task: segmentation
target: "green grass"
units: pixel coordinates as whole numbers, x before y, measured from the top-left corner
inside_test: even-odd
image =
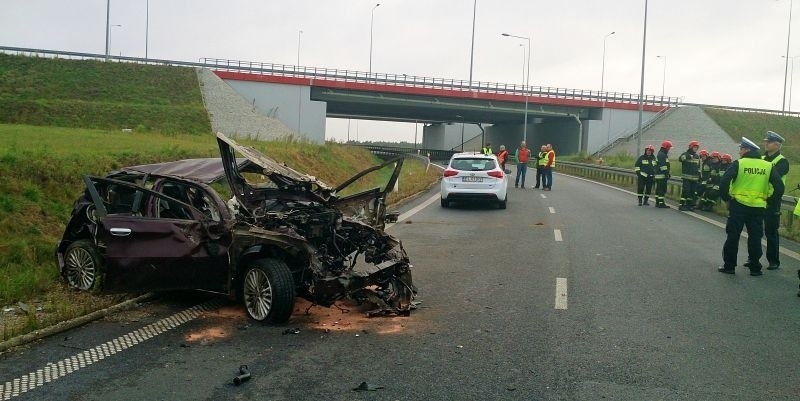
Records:
[[[0,54],[0,123],[7,123],[87,128],[114,129],[130,128],[139,131],[151,131],[165,133],[211,133],[210,122],[203,103],[195,71],[190,68],[107,62],[92,60],[70,60],[17,56]]]
[[[737,144],[744,135],[760,145],[765,135],[766,131],[770,130],[779,133],[787,140],[781,152],[791,161],[800,161],[800,118],[791,116],[784,116],[761,113],[740,112],[709,108],[703,109],[721,128],[727,132]]]

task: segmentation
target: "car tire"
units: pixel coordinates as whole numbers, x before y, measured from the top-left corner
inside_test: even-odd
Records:
[[[241,287],[242,301],[249,317],[254,320],[269,323],[283,323],[288,321],[293,311],[295,299],[295,287],[293,277],[286,263],[280,260],[271,258],[250,260],[245,267]]]
[[[87,239],[83,239],[71,243],[66,249],[64,255],[64,266],[63,275],[70,287],[82,291],[99,292],[102,288],[104,268],[100,254],[93,242]]]
[[[501,209],[506,209],[507,207],[507,195],[506,198],[503,200],[498,202],[498,208]]]
[[[442,198],[441,201],[441,207],[446,208],[448,208],[450,203],[449,200]]]

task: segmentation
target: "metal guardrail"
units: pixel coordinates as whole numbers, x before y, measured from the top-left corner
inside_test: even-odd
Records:
[[[564,166],[568,168],[560,170],[565,172],[574,171],[579,175],[590,178],[613,179],[618,180],[631,185],[636,185],[637,175],[633,170],[624,168],[612,167],[565,161],[559,161],[557,166]],[[672,194],[679,195],[682,182],[679,178],[670,178],[668,181],[668,194]],[[793,211],[797,202],[795,197],[783,195],[782,199],[781,210]]]
[[[428,149],[417,149],[402,147],[391,147],[370,145],[352,144],[348,144],[352,146],[357,146],[368,150],[377,156],[393,156],[405,154],[409,154],[426,157],[432,161],[449,161],[453,154],[459,153],[459,151]]]

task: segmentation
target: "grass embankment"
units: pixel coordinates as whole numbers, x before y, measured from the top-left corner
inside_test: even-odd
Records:
[[[108,62],[93,60],[72,60],[16,56],[0,54],[0,123],[22,124],[105,129],[114,130],[128,128],[138,131],[149,131],[165,133],[211,133],[210,122],[203,103],[195,71],[191,68]]]
[[[218,157],[218,149],[214,135],[168,135],[153,133],[137,133],[129,134],[113,131],[9,125],[0,125],[0,239],[0,306],[22,302],[32,306],[40,305],[44,310],[39,314],[31,313],[12,324],[7,324],[11,315],[0,312],[3,339],[99,309],[117,301],[115,297],[92,297],[67,290],[59,279],[54,260],[54,246],[59,239],[69,218],[72,203],[83,191],[82,175],[103,175],[111,170],[124,166],[199,157]],[[318,145],[306,143],[240,141],[293,168],[310,174],[331,185],[340,183],[357,172],[380,162],[366,150],[334,144]],[[408,160],[401,175],[399,191],[392,199],[404,198],[435,182],[440,176],[434,168],[426,174],[422,163]]]

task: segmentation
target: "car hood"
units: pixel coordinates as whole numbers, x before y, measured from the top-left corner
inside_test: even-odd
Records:
[[[384,229],[384,218],[386,213],[385,200],[388,193],[394,187],[403,164],[404,156],[401,156],[360,172],[336,187],[332,187],[310,175],[299,172],[264,155],[253,148],[241,145],[221,133],[216,133],[226,177],[239,204],[252,214],[253,210],[261,206],[264,198],[264,192],[253,186],[249,185],[242,174],[252,172],[265,175],[282,190],[282,197],[293,197],[297,200],[314,201],[324,203],[339,209],[344,216],[353,218],[378,229]],[[394,163],[394,170],[385,186],[380,188],[374,188],[354,194],[340,197],[339,193],[365,175]],[[251,163],[243,168],[238,168],[235,161],[237,153]]]

